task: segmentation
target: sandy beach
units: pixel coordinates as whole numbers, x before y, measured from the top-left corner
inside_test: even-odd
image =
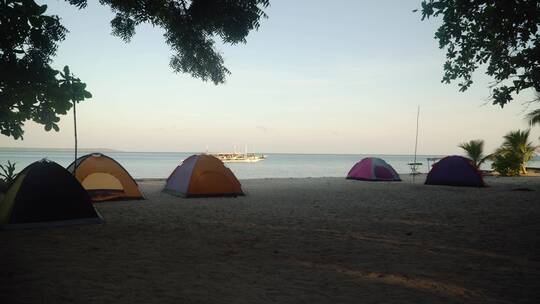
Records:
[[[107,223],[101,225],[74,226],[44,230],[0,231],[0,303],[539,303],[540,293],[540,177],[505,178],[486,177],[489,188],[466,188],[422,185],[423,176],[414,184],[409,180],[397,183],[351,181],[340,178],[275,179],[242,180],[245,197],[225,198],[184,199],[162,193],[163,180],[148,180],[139,182],[147,200],[110,202],[95,204]]]

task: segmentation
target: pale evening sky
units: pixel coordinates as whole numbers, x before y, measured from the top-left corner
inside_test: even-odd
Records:
[[[414,148],[416,105],[421,106],[419,154],[445,154],[460,153],[457,144],[470,139],[485,139],[487,151],[500,144],[502,136],[510,130],[528,127],[523,118],[527,109],[523,104],[533,96],[525,93],[503,109],[487,102],[489,80],[480,72],[476,74],[474,86],[465,93],[458,92],[457,84],[447,85],[441,83],[444,52],[433,38],[437,21],[421,22],[420,15],[411,11],[419,6],[420,0],[355,1],[273,0],[266,11],[269,16],[258,31],[250,33],[247,44],[231,46],[218,45],[232,74],[227,79],[226,83],[216,86],[183,74],[175,74],[168,65],[171,51],[164,41],[161,30],[147,25],[138,27],[135,37],[127,44],[112,35],[109,23],[113,16],[108,7],[89,0],[88,8],[81,10],[62,1],[40,1],[49,5],[49,13],[58,14],[70,32],[60,45],[54,65],[58,68],[69,65],[72,71],[87,84],[94,97],[78,105],[79,147],[109,148],[128,151],[205,151],[227,151],[247,144],[252,151],[264,152],[411,154]],[[42,126],[27,122],[23,141],[16,141],[0,135],[0,147],[71,147],[73,143],[72,113],[62,117],[60,132],[45,132]],[[539,127],[532,130],[533,139],[538,143]]]

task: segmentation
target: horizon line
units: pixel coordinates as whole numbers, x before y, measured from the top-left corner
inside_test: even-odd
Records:
[[[251,152],[249,153],[274,154],[284,154],[307,155],[376,155],[399,156],[410,156],[415,154],[413,153],[408,154],[406,153],[365,153],[343,152],[332,153],[328,152],[260,152]],[[195,154],[202,153],[207,153],[203,151],[144,151],[122,150],[110,148],[78,148],[78,151],[85,152],[94,152],[98,153],[102,151],[106,152],[121,153],[191,153]],[[74,151],[74,148],[43,147],[0,147],[0,151],[13,150],[22,150],[45,151],[60,151],[58,152]],[[417,156],[439,156],[456,155],[454,154],[422,153]],[[210,151],[209,153],[233,153],[231,152],[222,152]]]

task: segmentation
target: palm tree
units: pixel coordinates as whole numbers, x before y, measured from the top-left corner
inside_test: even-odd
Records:
[[[540,126],[540,109],[537,109],[532,111],[526,115],[526,119],[529,123],[532,126],[536,124],[539,124]],[[536,95],[537,96],[536,101],[539,102],[540,102],[540,92],[537,92]]]
[[[510,132],[504,136],[504,141],[502,145],[497,151],[496,153],[502,155],[509,154],[515,157],[520,163],[520,173],[527,174],[525,164],[534,156],[535,152],[536,146],[533,146],[529,139],[530,130],[521,131],[520,130]]]
[[[540,125],[540,109],[535,109],[537,110],[532,111],[526,115],[526,118],[531,126],[538,124]]]
[[[471,140],[468,142],[459,144],[458,147],[462,148],[466,153],[468,157],[472,160],[474,165],[478,168],[488,159],[493,155],[489,154],[491,155],[484,155],[483,153],[484,145],[484,141],[482,140]]]

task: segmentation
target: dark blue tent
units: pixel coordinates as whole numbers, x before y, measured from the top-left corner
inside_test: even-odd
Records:
[[[20,172],[6,193],[5,197],[0,204],[0,229],[16,229],[50,227],[67,225],[101,223],[103,220],[93,206],[88,194],[71,173],[55,162],[43,160],[32,163]]]
[[[460,186],[481,187],[485,187],[481,172],[473,165],[471,160],[461,156],[448,156],[434,164],[427,177],[425,184],[430,185],[439,185]]]

